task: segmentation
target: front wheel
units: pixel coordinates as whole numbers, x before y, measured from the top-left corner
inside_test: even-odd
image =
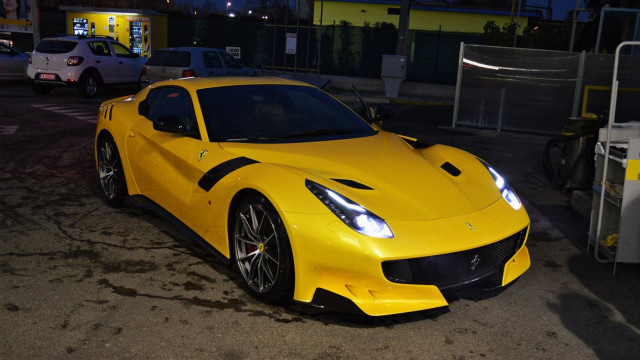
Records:
[[[294,271],[292,255],[288,237],[281,218],[271,203],[263,195],[251,195],[243,199],[235,211],[232,223],[231,242],[235,263],[253,296],[267,303],[276,304],[290,301],[293,293],[294,279]]]
[[[78,90],[82,96],[89,98],[95,97],[98,91],[99,87],[99,83],[100,81],[97,75],[93,72],[89,72],[82,77],[79,83]]]
[[[108,134],[100,137],[97,146],[98,173],[103,197],[108,204],[112,206],[122,206],[124,198],[127,193],[127,186],[121,159],[116,146],[113,140]]]

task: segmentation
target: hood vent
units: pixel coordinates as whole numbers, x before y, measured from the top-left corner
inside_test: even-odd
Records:
[[[451,175],[455,177],[459,176],[461,174],[461,170],[460,170],[452,164],[448,162],[446,162],[440,166],[440,167]]]
[[[343,179],[332,179],[332,180],[342,184],[356,189],[367,190],[373,190],[373,188],[353,180]]]

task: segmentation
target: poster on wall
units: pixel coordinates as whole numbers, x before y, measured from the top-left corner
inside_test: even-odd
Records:
[[[32,21],[34,16],[37,16],[37,0],[0,0],[0,31],[33,33],[33,26]]]

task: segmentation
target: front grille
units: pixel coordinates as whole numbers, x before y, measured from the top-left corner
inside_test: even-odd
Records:
[[[386,261],[381,264],[385,277],[392,282],[410,284],[435,285],[440,289],[444,289],[468,283],[490,275],[501,269],[504,265],[523,245],[526,235],[527,227],[515,234],[495,243],[472,249],[453,253],[411,259]]]

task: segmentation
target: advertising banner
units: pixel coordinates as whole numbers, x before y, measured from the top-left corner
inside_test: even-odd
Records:
[[[0,0],[0,31],[33,33],[33,18],[37,13],[37,0]]]

